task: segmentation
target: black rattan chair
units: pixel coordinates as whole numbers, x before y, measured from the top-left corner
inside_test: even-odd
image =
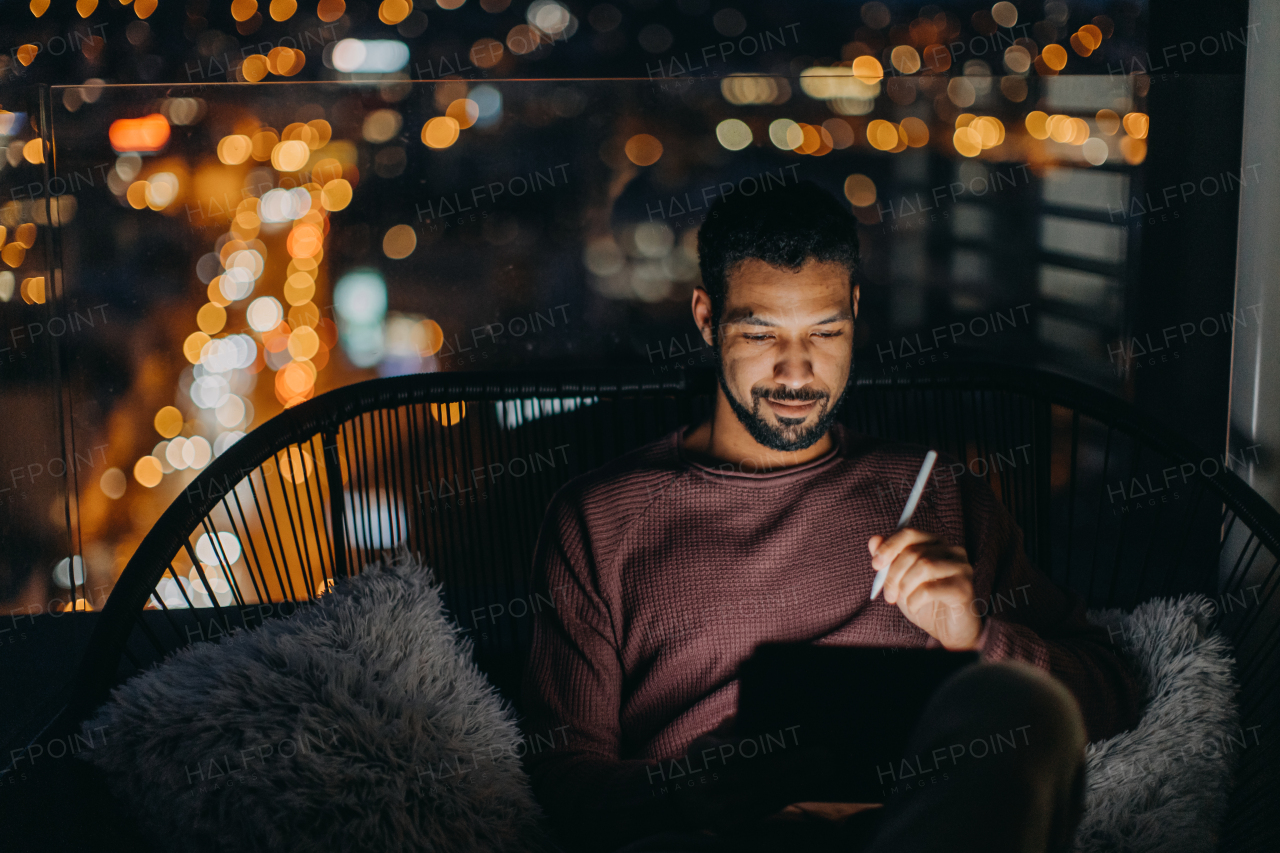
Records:
[[[444,585],[447,603],[474,642],[477,662],[513,701],[532,614],[543,602],[529,596],[529,565],[541,517],[553,491],[566,480],[708,413],[715,380],[707,372],[623,377],[580,372],[549,374],[426,374],[375,380],[336,390],[282,413],[226,450],[173,502],[133,556],[101,613],[62,725],[82,719],[105,698],[111,687],[187,643],[212,640],[308,602],[382,553],[403,546],[421,554]],[[1223,850],[1280,850],[1280,833],[1267,805],[1278,797],[1277,684],[1280,679],[1280,602],[1277,598],[1280,515],[1223,464],[1116,398],[1062,376],[1015,366],[959,365],[942,372],[861,381],[841,416],[856,430],[930,445],[961,460],[957,476],[985,476],[1024,530],[1028,554],[1051,578],[1085,595],[1091,607],[1131,607],[1152,596],[1199,591],[1214,598],[1238,654],[1243,725],[1261,725],[1261,738],[1243,753]],[[885,484],[885,499],[901,502],[907,484]]]

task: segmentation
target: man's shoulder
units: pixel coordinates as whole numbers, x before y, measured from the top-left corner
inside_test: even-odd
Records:
[[[843,455],[862,470],[894,476],[908,471],[913,481],[931,448],[922,444],[874,437],[843,428]],[[934,470],[947,470],[956,461],[949,453],[939,451]]]
[[[569,504],[580,511],[605,510],[613,517],[620,518],[646,505],[667,485],[682,474],[682,467],[676,448],[676,433],[672,432],[646,444],[626,452],[596,468],[568,480],[553,497],[553,504]]]

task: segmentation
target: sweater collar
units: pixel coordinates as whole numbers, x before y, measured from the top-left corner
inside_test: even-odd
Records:
[[[700,461],[691,457],[686,451],[684,445],[684,436],[695,424],[679,428],[670,435],[668,441],[671,450],[677,458],[681,467],[715,480],[740,484],[758,483],[770,485],[809,477],[836,464],[845,453],[848,443],[847,433],[841,424],[833,423],[830,430],[834,445],[821,456],[802,464],[763,472],[737,470],[737,466],[729,462],[717,463]]]

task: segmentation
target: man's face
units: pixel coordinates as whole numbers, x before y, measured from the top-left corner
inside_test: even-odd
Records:
[[[727,274],[725,303],[718,338],[720,384],[740,422],[758,443],[776,451],[801,451],[823,438],[830,426],[850,378],[858,288],[850,289],[849,270],[841,264],[808,260],[797,272],[775,267],[759,259],[748,259],[733,266]]]

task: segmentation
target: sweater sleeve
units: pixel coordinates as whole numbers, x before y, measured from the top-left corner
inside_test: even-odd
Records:
[[[1087,622],[1085,600],[1073,592],[1059,588],[1051,579],[1031,564],[1024,551],[1022,532],[985,482],[975,477],[963,476],[961,490],[965,521],[965,547],[974,570],[975,612],[985,611],[984,626],[978,647],[983,661],[1014,659],[1026,662],[1052,673],[1071,690],[1081,708],[1090,741],[1108,738],[1135,725],[1141,712],[1141,690],[1129,667],[1118,655],[1106,629]]]
[[[534,562],[534,589],[555,603],[535,614],[531,651],[522,686],[526,733],[530,743],[553,742],[554,746],[538,750],[531,748],[524,761],[536,797],[543,807],[559,839],[579,850],[614,849],[635,838],[683,824],[676,804],[650,782],[661,774],[656,761],[621,759],[620,707],[623,678],[615,613],[601,591],[595,553],[581,506],[558,495],[551,505],[539,536]]]

